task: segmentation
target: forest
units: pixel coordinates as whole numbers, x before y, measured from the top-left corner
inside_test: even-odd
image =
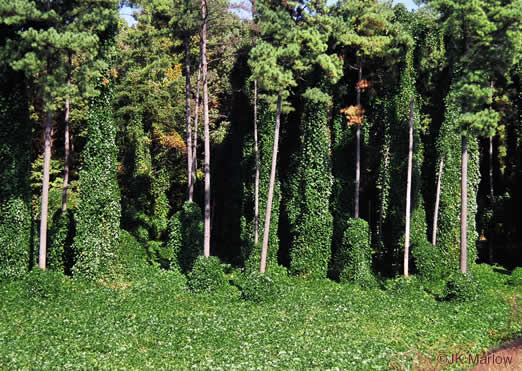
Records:
[[[467,369],[477,364],[519,367],[522,333],[522,137],[520,80],[522,75],[522,2],[518,0],[418,0],[414,11],[399,3],[383,0],[0,0],[0,368],[101,368],[304,369]],[[514,343],[515,356],[492,352],[497,345]],[[134,12],[132,25],[119,17],[122,9]]]

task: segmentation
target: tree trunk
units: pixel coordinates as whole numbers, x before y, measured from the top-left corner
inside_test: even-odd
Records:
[[[438,222],[439,206],[440,202],[441,186],[441,181],[444,162],[444,158],[441,158],[439,168],[439,170],[437,182],[436,195],[434,213],[433,223],[432,236],[432,244],[436,246],[437,226]]]
[[[211,214],[210,185],[210,149],[209,126],[208,101],[207,63],[207,57],[206,53],[207,43],[207,0],[202,0],[201,4],[202,16],[201,47],[202,70],[203,88],[203,102],[204,124],[204,170],[205,180],[204,191],[205,195],[204,206],[204,256],[206,257],[210,256],[210,219]]]
[[[413,135],[414,113],[414,100],[411,98],[410,105],[409,135],[408,156],[407,180],[406,199],[406,206],[405,229],[405,235],[404,258],[404,270],[403,272],[406,277],[409,275],[409,260],[410,238],[410,227],[411,199],[411,194],[412,172],[413,150]]]
[[[201,57],[198,67],[196,90],[195,106],[194,115],[194,123],[192,151],[193,160],[192,161],[193,170],[192,171],[192,186],[195,187],[197,166],[197,152],[198,130],[199,110],[200,88],[201,75],[202,65]]]
[[[257,118],[257,79],[254,82],[254,141],[255,163],[255,170],[254,201],[254,219],[255,223],[254,230],[254,242],[256,245],[259,241],[259,185],[260,177],[258,141]]]
[[[467,182],[468,160],[468,133],[462,136],[462,150],[461,173],[461,219],[460,238],[461,242],[460,255],[460,268],[462,273],[467,273],[467,206]]]
[[[360,128],[361,124],[357,124],[356,127],[356,170],[355,193],[355,205],[354,218],[359,218],[359,203],[360,181],[360,168],[361,164],[360,157]],[[356,91],[357,91],[356,99],[356,103],[358,107],[360,106],[361,92],[360,84],[362,79],[362,63],[359,63],[358,76],[358,83]]]
[[[185,51],[185,64],[186,84],[185,88],[186,102],[186,132],[187,154],[187,168],[188,190],[188,201],[193,201],[193,177],[192,173],[193,169],[192,160],[193,162],[192,147],[192,136],[191,113],[191,109],[190,100],[191,96],[190,67],[190,42],[188,34],[184,37]]]
[[[47,112],[44,137],[44,154],[43,173],[42,188],[41,211],[40,230],[39,253],[39,258],[38,263],[40,268],[46,270],[47,237],[47,228],[48,206],[49,186],[50,168],[52,137],[52,111]]]
[[[272,203],[276,172],[276,166],[278,149],[281,109],[282,97],[279,93],[277,100],[276,121],[275,125],[273,149],[272,158],[270,178],[269,189],[268,193],[266,211],[264,225],[264,231],[261,254],[260,268],[260,272],[264,274],[266,267],[266,261],[268,248],[269,232],[270,227]]]
[[[65,212],[67,209],[67,197],[69,177],[70,167],[70,124],[69,120],[70,116],[70,99],[68,95],[65,102],[64,134],[64,150],[65,154],[64,163],[64,179],[63,183],[62,204],[62,212]],[[67,86],[70,87],[71,81],[70,73],[67,82]]]
[[[388,168],[389,152],[390,147],[388,142],[384,145],[386,146],[384,157],[383,176],[383,182],[381,190],[380,199],[380,205],[378,221],[378,229],[379,247],[380,251],[381,247],[383,236],[383,229],[384,207],[384,200],[386,188],[386,180]]]

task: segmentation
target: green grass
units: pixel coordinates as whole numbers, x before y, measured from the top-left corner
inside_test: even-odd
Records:
[[[520,333],[520,324],[513,319],[511,307],[507,299],[522,295],[522,287],[508,284],[510,276],[496,273],[489,267],[481,266],[477,276],[482,284],[479,299],[469,302],[442,302],[419,289],[417,298],[399,291],[375,289],[367,290],[326,280],[308,281],[291,278],[281,286],[279,299],[259,304],[243,300],[229,290],[229,297],[193,295],[180,277],[164,272],[149,279],[114,285],[94,284],[71,279],[55,274],[37,273],[22,281],[0,283],[0,368],[10,369],[29,368],[191,368],[278,368],[295,369],[314,368],[369,369],[388,369],[394,364],[404,369],[412,368],[415,362],[434,364],[438,353],[470,352],[477,353]]]

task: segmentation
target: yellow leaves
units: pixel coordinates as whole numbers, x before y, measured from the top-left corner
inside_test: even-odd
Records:
[[[182,76],[182,69],[181,64],[175,64],[174,67],[169,67],[167,70],[166,75],[167,81],[172,82],[170,81],[174,81],[178,79]]]
[[[118,72],[115,68],[111,68],[111,69],[106,71],[104,77],[103,75],[102,84],[105,86],[110,83],[110,78],[116,79],[118,76]]]
[[[154,136],[160,144],[168,149],[175,149],[181,152],[186,153],[187,149],[186,145],[179,133],[174,130],[171,135],[165,135],[155,128],[153,131]]]
[[[346,116],[348,126],[357,125],[362,125],[364,118],[365,109],[360,105],[356,105],[356,106],[351,105],[351,106],[341,109],[340,112]]]

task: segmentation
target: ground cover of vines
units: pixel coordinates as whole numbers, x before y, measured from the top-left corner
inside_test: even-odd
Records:
[[[242,287],[244,277],[241,271],[224,266],[228,287],[210,294],[196,294],[188,288],[185,276],[174,271],[163,271],[145,267],[133,280],[123,280],[111,284],[73,279],[59,273],[34,271],[22,280],[0,283],[0,366],[8,369],[31,368],[196,368],[200,369],[267,368],[301,369],[305,368],[388,369],[395,365],[404,369],[424,366],[436,367],[438,355],[462,352],[476,354],[517,336],[522,330],[513,305],[520,305],[522,290],[517,276],[497,267],[478,265],[473,268],[478,285],[475,297],[464,301],[444,299],[424,289],[420,281],[400,279],[381,281],[379,287],[363,290],[358,285],[336,283],[330,280],[307,280],[286,276],[283,270],[272,276],[277,291],[276,300],[254,301],[245,297]],[[466,369],[470,365],[462,364],[449,367]]]

